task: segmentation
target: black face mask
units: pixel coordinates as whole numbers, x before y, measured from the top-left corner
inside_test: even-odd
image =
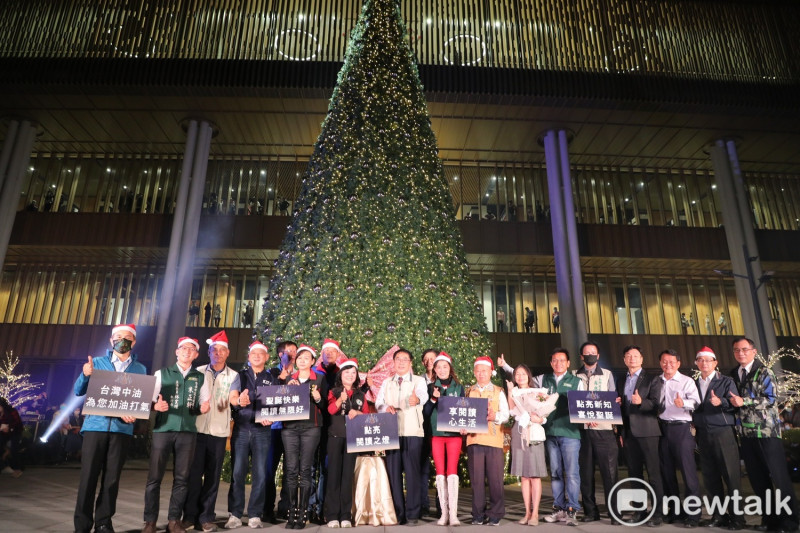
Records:
[[[118,353],[123,354],[127,353],[131,350],[132,346],[132,341],[128,339],[123,338],[116,341],[113,345],[113,350]]]
[[[598,356],[596,355],[587,355],[583,356],[584,363],[589,366],[596,364],[598,360]]]

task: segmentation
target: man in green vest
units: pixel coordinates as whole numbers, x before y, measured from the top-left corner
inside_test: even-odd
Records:
[[[178,340],[176,352],[177,360],[176,364],[155,372],[156,382],[153,408],[157,413],[153,430],[149,470],[145,493],[144,526],[141,533],[155,533],[159,510],[160,486],[165,472],[170,453],[174,452],[173,486],[169,506],[167,531],[171,533],[186,533],[181,524],[181,517],[187,494],[187,482],[194,454],[196,435],[196,417],[209,411],[209,390],[204,385],[204,376],[190,365],[199,356],[199,341],[184,336]]]
[[[576,515],[579,510],[580,484],[579,459],[581,444],[580,425],[570,423],[567,397],[567,393],[572,390],[586,390],[580,378],[568,372],[570,359],[567,349],[558,347],[551,352],[551,366],[554,373],[537,376],[534,381],[534,386],[548,389],[551,393],[556,391],[559,395],[555,411],[548,416],[544,427],[546,435],[546,445],[551,471],[551,483],[554,501],[554,512],[544,518],[548,523],[563,522],[570,526],[578,526]]]

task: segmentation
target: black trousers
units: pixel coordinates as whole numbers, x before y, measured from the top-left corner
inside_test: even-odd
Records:
[[[94,527],[104,526],[113,527],[111,519],[115,513],[120,476],[132,439],[130,435],[118,433],[86,431],[83,435],[80,478],[74,518],[74,527],[76,532],[87,533]],[[95,502],[95,496],[98,480],[100,480],[100,489]]]
[[[327,445],[328,469],[327,473],[328,477],[324,505],[324,515],[326,520],[350,521],[353,498],[353,479],[357,453],[347,453],[346,437],[334,437],[329,435]]]
[[[266,474],[267,478],[263,516],[267,518],[275,516],[275,505],[277,486],[276,475],[279,464],[284,453],[283,441],[281,436],[282,428],[272,428],[270,449],[268,453],[268,457]],[[279,502],[277,506],[278,513],[287,512],[290,506],[289,501],[288,492],[286,488],[286,483],[281,483],[280,498]]]
[[[579,459],[581,482],[581,493],[583,509],[586,516],[600,516],[595,496],[595,467],[599,468],[603,480],[604,494],[608,495],[618,479],[618,450],[616,438],[612,430],[594,430],[588,429],[581,432],[581,446]]]
[[[696,439],[698,447],[700,468],[703,476],[704,488],[710,497],[718,497],[721,501],[726,495],[733,496],[735,491],[741,492],[740,460],[738,447],[733,426],[708,429],[697,425],[696,430]],[[743,521],[742,517],[735,517],[730,513],[731,518],[739,522]]]
[[[503,449],[479,444],[467,445],[468,471],[473,489],[472,514],[473,520],[483,520],[484,518],[501,519],[505,513],[504,486],[504,457]],[[489,488],[489,504],[486,503],[486,484],[487,480]]]
[[[787,468],[785,452],[781,438],[763,438],[741,437],[741,454],[746,466],[747,474],[755,495],[760,496],[764,503],[768,489],[780,490],[781,498],[790,497],[791,517],[784,514],[764,517],[767,524],[771,529],[783,529],[794,530],[798,524],[798,511],[797,498]]]
[[[423,437],[404,437],[399,437],[400,449],[386,451],[386,464],[393,501],[398,521],[402,524],[408,520],[415,520],[420,517],[421,499],[419,492],[420,462]],[[409,488],[407,496],[404,497],[403,484],[403,476],[405,472],[405,486]]]
[[[629,477],[644,480],[644,470],[646,466],[648,477],[647,481],[656,494],[657,507],[655,517],[662,515],[662,509],[660,504],[663,500],[664,493],[659,456],[659,443],[660,437],[656,436],[650,437],[636,437],[626,430],[623,449],[629,472]]]
[[[676,470],[680,470],[684,482],[685,490],[684,498],[688,496],[700,496],[700,486],[695,459],[694,460],[695,440],[691,433],[690,423],[671,424],[662,422],[660,423],[662,434],[659,445],[659,453],[661,460],[662,477],[664,481],[664,491],[667,496],[680,496]],[[674,507],[670,507],[670,514],[676,514]],[[693,518],[699,518],[698,514]]]
[[[421,466],[419,484],[420,495],[421,513],[430,513],[429,483],[432,455],[432,437],[429,435],[423,438],[421,453]],[[438,498],[436,498],[437,509],[438,511]]]
[[[168,520],[180,520],[187,495],[187,486],[189,473],[194,455],[196,433],[190,432],[154,432],[152,435],[149,471],[145,491],[145,503],[143,517],[145,522],[157,522],[159,512],[160,488],[170,454],[174,452],[173,465],[173,483],[168,512]]]
[[[186,502],[184,506],[183,519],[195,523],[215,522],[215,509],[225,452],[227,437],[216,437],[208,434],[197,433],[193,462],[189,473]]]
[[[282,428],[282,435],[284,450],[284,484],[289,495],[290,504],[294,507],[300,507],[303,511],[309,503],[302,500],[309,497],[313,487],[312,470],[315,455],[319,444],[321,431],[320,427],[301,426],[297,427]],[[298,486],[300,490],[300,495],[298,495]]]

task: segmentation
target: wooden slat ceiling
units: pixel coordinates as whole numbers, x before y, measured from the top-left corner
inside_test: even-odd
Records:
[[[711,169],[707,149],[709,143],[723,137],[736,139],[743,170],[754,172],[800,173],[800,132],[796,117],[747,115],[703,112],[687,109],[680,112],[662,110],[610,107],[608,103],[564,105],[500,105],[501,97],[487,103],[477,103],[451,95],[428,104],[442,159],[455,162],[496,161],[544,161],[544,151],[537,141],[542,132],[554,127],[570,129],[575,135],[569,149],[571,161],[577,165],[598,165]],[[212,144],[212,155],[270,155],[302,160],[310,156],[328,106],[327,95],[314,94],[304,97],[302,93],[264,97],[231,94],[227,96],[136,94],[109,91],[103,94],[22,92],[2,96],[0,116],[27,116],[41,123],[41,133],[34,148],[37,152],[152,153],[181,155],[185,138],[180,122],[187,117],[201,117],[213,121],[220,131]],[[0,123],[0,137],[6,133]]]

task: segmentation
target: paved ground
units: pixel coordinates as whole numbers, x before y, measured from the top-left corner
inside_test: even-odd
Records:
[[[76,463],[63,466],[29,467],[19,479],[4,475],[0,479],[0,531],[5,533],[35,531],[67,532],[72,530],[72,520],[79,472]],[[129,461],[123,474],[114,525],[117,532],[138,532],[142,526],[143,496],[147,472],[145,462],[141,460]],[[513,530],[519,533],[531,531],[530,527],[516,524],[516,520],[521,519],[523,506],[519,486],[506,486],[506,519],[500,523],[503,530]],[[545,524],[542,520],[538,530],[601,533],[619,532],[622,526],[612,526],[607,519],[567,529],[564,524]],[[434,518],[424,518],[415,529],[404,526],[381,527],[361,526],[360,530],[377,531],[384,530],[399,533],[412,530],[416,533],[441,533],[447,529],[436,525]],[[162,486],[160,519],[158,523],[160,530],[166,529],[166,512],[172,478],[168,471]],[[222,525],[227,517],[226,507],[228,484],[222,483],[217,504],[218,525]],[[461,489],[458,513],[463,521],[468,521],[472,495],[470,491]],[[543,482],[542,517],[552,504],[549,482]],[[306,533],[327,533],[329,528],[310,524],[306,528]],[[683,530],[682,527],[664,525],[658,529],[658,533],[668,533]],[[468,526],[469,531],[494,530],[488,526]],[[752,525],[758,521],[754,516],[748,520]],[[266,528],[284,528],[282,524]],[[432,503],[435,495],[431,490],[430,495]],[[238,531],[249,531],[246,527]]]

